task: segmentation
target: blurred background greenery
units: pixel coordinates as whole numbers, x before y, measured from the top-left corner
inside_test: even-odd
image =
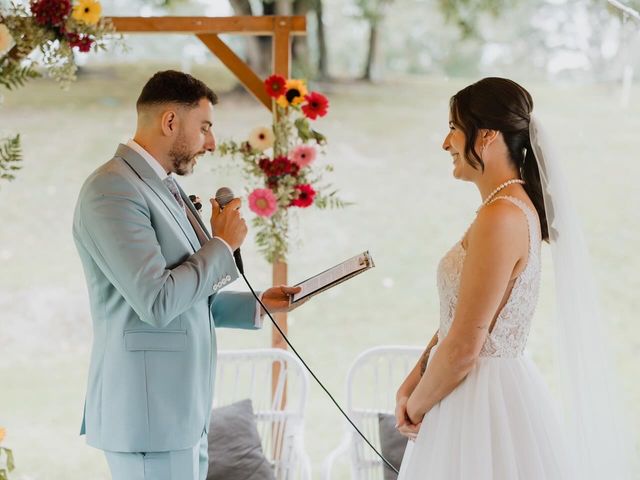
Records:
[[[536,111],[554,133],[566,163],[565,169],[586,231],[630,411],[627,418],[637,438],[640,425],[640,372],[639,279],[640,203],[638,148],[640,144],[640,90],[632,75],[639,65],[640,22],[604,1],[526,0],[311,0],[288,3],[233,0],[161,2],[113,0],[103,4],[106,15],[220,15],[273,13],[282,9],[308,15],[309,36],[296,44],[294,71],[331,99],[330,113],[317,127],[330,138],[326,159],[336,166],[330,179],[355,206],[340,211],[299,211],[289,277],[293,283],[368,248],[373,253],[377,268],[313,300],[290,316],[290,338],[331,390],[342,400],[347,367],[364,348],[386,344],[425,345],[437,327],[439,313],[435,275],[438,260],[466,229],[481,198],[472,186],[452,179],[450,157],[439,148],[447,131],[448,99],[456,91],[484,75],[508,76],[525,85],[535,97]],[[25,159],[15,181],[0,183],[0,424],[8,428],[4,444],[13,448],[17,464],[15,479],[107,479],[107,468],[101,453],[86,446],[78,434],[92,336],[84,279],[70,233],[73,206],[84,177],[112,156],[117,145],[131,137],[135,124],[134,102],[145,80],[158,69],[176,68],[190,72],[208,82],[221,96],[214,128],[219,139],[242,138],[255,126],[269,124],[269,113],[240,89],[232,75],[192,37],[179,35],[125,36],[130,50],[78,56],[79,78],[66,92],[44,78],[14,92],[4,92],[4,104],[0,109],[0,137],[22,132]],[[312,384],[306,424],[306,443],[317,479],[322,461],[345,431],[342,420],[319,388]],[[542,293],[528,349],[553,386],[552,361],[553,282],[549,250],[544,247]],[[195,174],[182,180],[185,190],[207,198],[222,184],[243,192],[242,177],[232,164],[215,156],[199,163]],[[262,347],[270,344],[270,328],[259,332],[219,331],[220,349]],[[259,288],[269,285],[271,270],[259,255],[250,236],[242,250],[249,279]],[[264,40],[226,39],[260,71],[265,69]],[[349,478],[344,464],[338,470],[338,478]]]

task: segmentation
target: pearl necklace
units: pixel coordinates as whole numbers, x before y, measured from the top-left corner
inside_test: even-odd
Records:
[[[480,210],[482,208],[492,201],[497,193],[505,188],[510,185],[515,184],[525,184],[525,181],[521,179],[511,179],[499,185],[494,191],[489,194],[476,211],[477,214]]]

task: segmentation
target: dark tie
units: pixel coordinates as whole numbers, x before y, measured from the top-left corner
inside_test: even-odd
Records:
[[[175,181],[172,176],[168,176],[162,181],[167,187],[174,197],[179,205],[184,209],[185,205],[183,200],[181,196],[177,185]]]
[[[181,207],[190,223],[201,245],[207,242],[207,237],[191,210],[187,208],[181,196],[176,182],[171,176],[167,176],[163,181],[178,203]]]

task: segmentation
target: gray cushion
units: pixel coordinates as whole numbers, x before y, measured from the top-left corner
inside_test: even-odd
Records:
[[[379,428],[379,432],[381,443],[381,454],[395,467],[399,470],[408,440],[406,437],[399,433],[395,426],[396,422],[395,416],[391,414],[383,414],[378,414]],[[396,480],[398,475],[384,464],[383,469],[384,480]]]
[[[209,467],[207,480],[274,480],[273,469],[263,453],[260,439],[257,428],[250,398],[230,405],[213,409],[208,434]]]

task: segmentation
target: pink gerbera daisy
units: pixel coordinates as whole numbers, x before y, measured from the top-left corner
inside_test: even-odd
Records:
[[[270,217],[277,211],[277,199],[274,193],[269,189],[255,189],[249,196],[249,207],[251,211],[262,217]]]
[[[315,160],[316,156],[316,150],[314,147],[306,145],[299,145],[292,151],[291,156],[291,160],[301,168],[303,168],[311,164]]]

